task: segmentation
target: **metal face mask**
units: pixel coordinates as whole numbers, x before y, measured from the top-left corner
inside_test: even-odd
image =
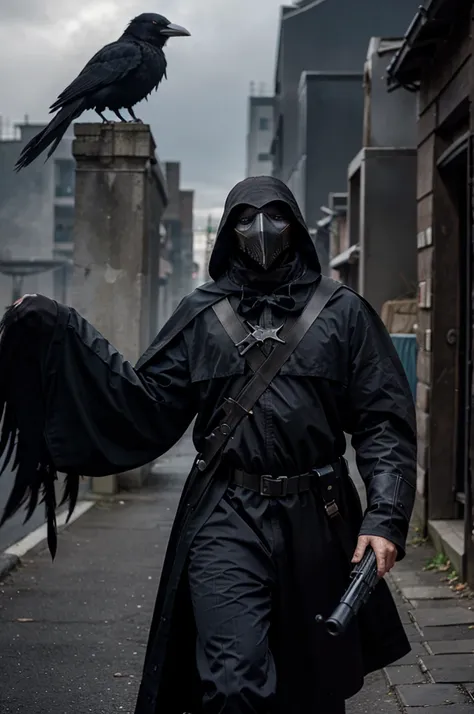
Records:
[[[290,245],[290,222],[275,209],[268,207],[255,212],[250,215],[242,215],[238,220],[235,230],[237,236],[239,248],[265,270],[270,269],[277,259]]]

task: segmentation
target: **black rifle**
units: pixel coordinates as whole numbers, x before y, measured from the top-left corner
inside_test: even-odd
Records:
[[[369,547],[361,561],[353,569],[351,573],[351,582],[338,605],[330,617],[326,620],[320,614],[316,618],[317,623],[325,624],[327,632],[333,636],[337,636],[345,632],[351,622],[358,613],[362,606],[367,602],[375,587],[379,579],[377,573],[377,563],[374,551]]]

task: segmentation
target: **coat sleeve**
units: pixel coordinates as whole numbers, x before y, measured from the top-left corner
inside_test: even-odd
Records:
[[[348,416],[346,431],[352,435],[352,444],[355,450],[358,468],[366,487],[368,507],[360,531],[360,535],[373,535],[385,537],[397,546],[400,560],[404,555],[409,523],[415,499],[417,438],[414,402],[405,372],[389,335],[378,315],[365,302],[360,301],[350,320],[350,370]]]
[[[127,471],[149,463],[164,453],[181,437],[197,412],[190,378],[186,345],[181,332],[141,370],[134,369],[101,334],[74,310],[39,296],[27,301],[20,311],[10,308],[3,318],[0,348],[0,408],[3,416],[0,451],[4,458],[3,468],[10,464],[15,474],[14,484],[0,524],[27,504],[27,519],[31,516],[41,495],[46,507],[50,550],[56,549],[55,498],[54,482],[57,472],[66,473],[64,501],[69,501],[70,514],[75,506],[80,476],[102,476]]]

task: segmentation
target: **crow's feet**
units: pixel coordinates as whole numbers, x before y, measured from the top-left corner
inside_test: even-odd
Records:
[[[138,123],[143,124],[143,122],[141,119],[137,118],[133,110],[133,108],[127,108],[127,110],[131,117],[132,117],[133,123]]]
[[[96,109],[96,113],[102,120],[102,124],[110,124],[115,123],[112,121],[107,119],[107,117],[105,117],[103,113]]]

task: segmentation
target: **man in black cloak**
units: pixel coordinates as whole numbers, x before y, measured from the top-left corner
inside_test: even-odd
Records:
[[[229,195],[208,268],[213,280],[186,297],[134,369],[77,311],[40,296],[25,296],[5,313],[0,354],[1,400],[4,410],[1,449],[9,459],[16,447],[16,479],[5,518],[29,499],[29,513],[43,490],[49,526],[50,549],[55,553],[54,482],[56,471],[67,473],[66,497],[74,507],[79,475],[98,476],[129,470],[159,457],[179,439],[195,416],[194,441],[198,456],[184,488],[169,543],[151,628],[136,714],[218,714],[343,714],[346,701],[362,687],[364,675],[406,655],[410,648],[388,588],[382,578],[369,601],[343,636],[334,639],[314,621],[317,614],[329,615],[346,588],[352,564],[330,516],[342,514],[358,562],[369,542],[377,554],[379,574],[384,575],[403,554],[414,497],[416,446],[414,408],[407,380],[386,330],[375,312],[357,293],[321,275],[317,254],[293,195],[282,182],[265,176],[242,181]],[[359,469],[367,489],[368,507],[364,516],[343,457],[346,446],[345,433],[351,434]]]

